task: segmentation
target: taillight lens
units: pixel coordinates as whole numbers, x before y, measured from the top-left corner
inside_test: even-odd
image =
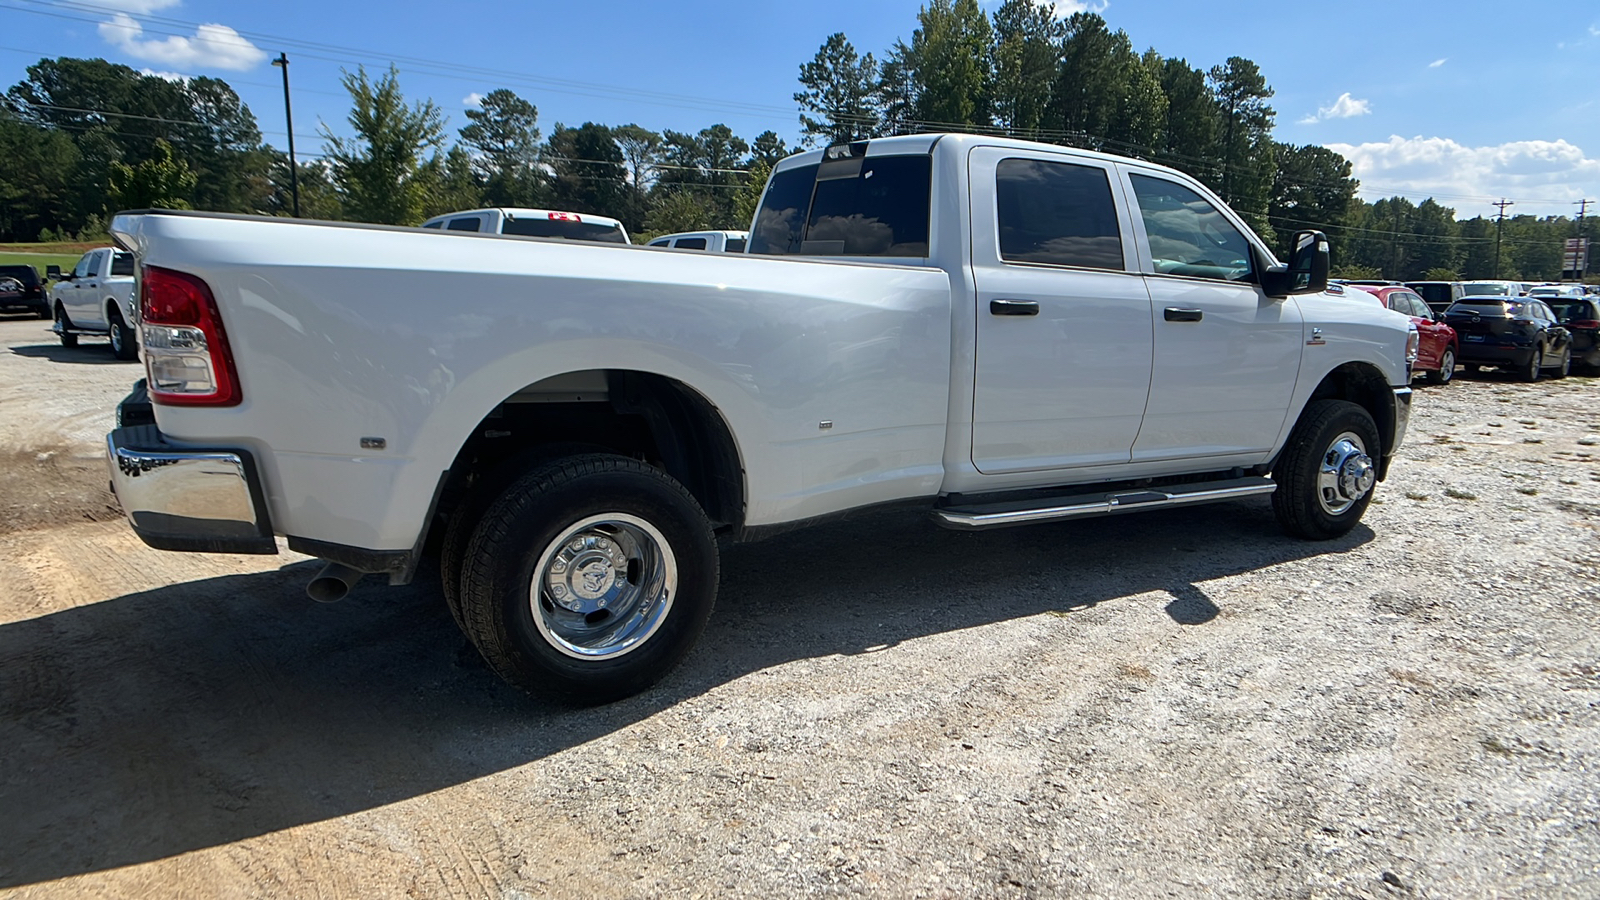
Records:
[[[1420,345],[1420,335],[1414,324],[1408,334],[1406,346],[1406,359],[1408,366],[1414,364],[1418,357]]]
[[[1586,329],[1600,329],[1600,320],[1575,320],[1565,323],[1570,327]]]
[[[215,300],[206,283],[193,275],[147,265],[140,274],[140,313],[148,391],[154,403],[169,405],[233,406],[242,400],[235,366]]]
[[[574,222],[581,222],[580,216],[576,214],[564,212],[552,212],[548,214],[548,219],[553,221]]]

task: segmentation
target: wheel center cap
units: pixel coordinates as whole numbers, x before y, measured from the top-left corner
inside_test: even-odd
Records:
[[[1375,482],[1375,472],[1370,459],[1364,454],[1355,454],[1346,459],[1340,468],[1339,477],[1340,492],[1349,499],[1357,499],[1370,491]]]
[[[578,536],[570,541],[550,564],[545,581],[553,601],[572,611],[587,613],[606,608],[610,595],[617,584],[620,572],[627,564],[627,557],[612,539],[591,534]]]

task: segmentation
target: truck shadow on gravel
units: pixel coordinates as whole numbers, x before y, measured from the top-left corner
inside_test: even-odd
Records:
[[[683,667],[651,692],[609,706],[581,711],[547,706],[506,687],[481,664],[454,627],[431,578],[402,589],[363,583],[341,604],[318,607],[302,594],[315,565],[171,585],[0,627],[0,889],[149,861],[383,806],[539,760],[601,737],[747,674],[798,659],[860,653],[924,637],[1047,612],[1079,610],[1152,591],[1169,592],[1168,616],[1202,628],[1218,611],[1197,583],[1297,559],[1352,550],[1373,537],[1365,527],[1329,544],[1284,538],[1259,502],[987,533],[942,532],[914,512],[885,512],[725,550],[721,599],[707,632]]]
[[[108,343],[103,342],[92,342],[69,348],[56,343],[52,344],[22,345],[9,348],[12,353],[21,357],[47,359],[53,362],[78,364],[135,366],[140,365],[139,360],[119,360],[114,357]]]

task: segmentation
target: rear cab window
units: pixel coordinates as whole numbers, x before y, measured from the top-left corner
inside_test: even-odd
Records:
[[[133,255],[125,252],[118,252],[113,255],[110,274],[114,276],[131,276],[135,274],[135,267]]]
[[[587,222],[572,218],[554,219],[550,218],[527,217],[523,218],[509,218],[503,223],[501,234],[623,244],[628,242],[625,233],[619,225],[600,222]]]
[[[446,230],[456,231],[477,232],[481,230],[481,220],[475,216],[463,217],[450,220],[446,226]]]
[[[924,258],[929,255],[932,163],[931,154],[866,156],[867,142],[827,149],[824,162],[787,169],[773,177],[764,198],[746,248],[749,254],[908,258]]]
[[[674,246],[681,249],[704,250],[707,248],[707,239],[702,237],[697,238],[686,238],[678,239]]]

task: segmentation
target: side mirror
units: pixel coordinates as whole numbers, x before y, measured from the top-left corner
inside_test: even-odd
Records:
[[[46,278],[50,280],[62,280],[64,276],[59,265],[48,265],[46,268]]]
[[[1318,293],[1327,289],[1330,266],[1329,242],[1321,231],[1307,230],[1297,232],[1294,237],[1293,247],[1288,264],[1272,266],[1263,272],[1262,285],[1264,291],[1269,297],[1282,298],[1294,294]]]

